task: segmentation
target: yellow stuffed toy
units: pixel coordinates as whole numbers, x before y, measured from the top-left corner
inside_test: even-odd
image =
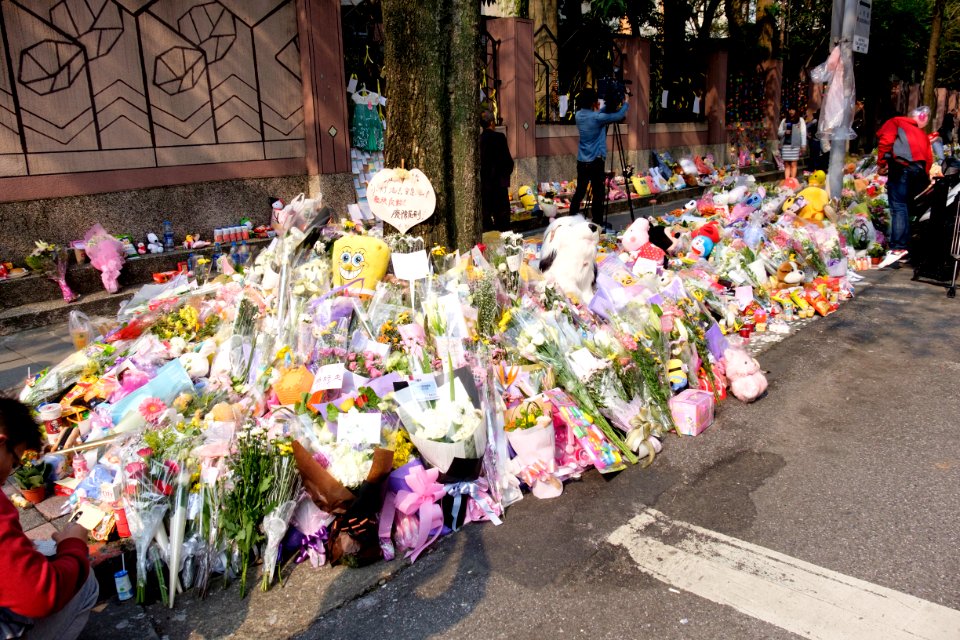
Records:
[[[537,199],[536,194],[531,187],[524,185],[518,189],[518,195],[521,203],[526,211],[533,211],[537,204]]]
[[[806,204],[800,210],[797,215],[797,220],[822,226],[826,208],[829,202],[829,197],[823,186],[826,180],[826,174],[821,169],[812,173],[809,179],[809,186],[797,193],[798,198],[803,198]]]
[[[338,286],[348,285],[348,293],[358,293],[362,295],[371,295],[380,281],[386,273],[390,256],[390,249],[383,240],[372,236],[358,235],[346,235],[333,242],[333,285]]]

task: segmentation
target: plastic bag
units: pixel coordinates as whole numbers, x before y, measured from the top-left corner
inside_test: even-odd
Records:
[[[79,351],[87,347],[93,334],[93,327],[89,317],[81,311],[75,309],[70,312],[68,322],[68,329],[75,349]]]
[[[93,266],[101,272],[101,278],[106,290],[111,293],[116,293],[119,289],[118,278],[125,260],[125,252],[122,243],[116,238],[112,236],[98,223],[88,230],[84,237],[86,252]]]
[[[821,140],[829,140],[833,141],[855,139],[857,135],[852,128],[852,118],[855,105],[855,90],[852,63],[842,59],[840,46],[833,48],[826,62],[815,68],[811,73],[811,79],[815,82],[829,82],[822,104],[817,137]]]

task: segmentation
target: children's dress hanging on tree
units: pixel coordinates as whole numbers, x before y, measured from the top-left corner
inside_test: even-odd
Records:
[[[353,94],[353,99],[355,103],[353,123],[351,129],[352,146],[361,150],[371,152],[383,150],[384,136],[383,125],[375,105],[380,97],[376,94],[368,92],[362,96],[363,91]]]

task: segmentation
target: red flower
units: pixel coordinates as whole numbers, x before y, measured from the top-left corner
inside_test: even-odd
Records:
[[[362,394],[357,397],[355,401],[355,405],[358,409],[362,409],[369,401],[369,399],[366,394]]]

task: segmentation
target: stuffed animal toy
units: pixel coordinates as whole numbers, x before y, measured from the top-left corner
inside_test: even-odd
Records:
[[[802,283],[804,278],[804,273],[795,261],[790,260],[782,263],[778,268],[776,276],[776,288],[788,288],[796,286]]]
[[[616,182],[612,177],[608,177],[605,181],[607,189],[607,196],[608,200],[613,201],[623,200],[627,198],[626,192],[618,186]]]
[[[713,170],[711,166],[703,159],[699,156],[694,156],[694,162],[698,171],[702,175],[706,175],[711,174]]]
[[[797,197],[803,199],[806,203],[797,213],[798,220],[822,226],[829,200],[829,196],[823,186],[826,180],[826,174],[821,169],[812,173],[808,181],[809,186],[799,192]]]
[[[668,380],[672,390],[676,392],[688,387],[687,367],[680,358],[672,358],[667,362]]]
[[[782,213],[785,215],[795,215],[806,206],[806,199],[798,195],[795,197],[786,197],[782,206]]]
[[[526,185],[522,185],[518,190],[518,195],[521,203],[526,211],[531,212],[535,210],[537,206],[537,198],[535,193],[532,188]]]
[[[157,235],[151,232],[147,234],[146,238],[147,240],[147,249],[149,252],[154,254],[163,252],[164,248]]]
[[[691,245],[690,252],[691,256],[698,258],[708,259],[714,247],[714,243],[707,236],[701,235],[693,238]]]
[[[621,239],[621,243],[626,252],[620,258],[626,262],[635,262],[637,258],[644,258],[661,264],[665,259],[667,250],[674,247],[677,239],[668,235],[662,227],[651,227],[649,219],[642,217],[632,223],[626,230]],[[656,236],[660,244],[652,242],[652,235]]]
[[[137,253],[141,255],[142,255],[146,254],[147,250],[145,244],[141,242],[137,244]]]
[[[665,227],[657,225],[652,225],[649,229],[649,242],[659,248],[667,254],[676,254],[681,236],[681,231],[672,227]]]
[[[720,242],[720,231],[718,222],[714,220],[707,223],[701,226],[692,233],[692,237],[704,236],[711,240],[714,245]]]
[[[781,184],[784,188],[792,190],[795,192],[800,189],[800,185],[799,181],[795,178],[791,177],[784,180]]]
[[[732,206],[740,202],[746,195],[747,191],[747,187],[743,185],[734,188],[728,191],[723,192],[714,195],[713,201],[715,205],[721,205]]]
[[[753,358],[741,347],[728,347],[724,352],[724,374],[727,379],[731,393],[738,399],[747,403],[752,402],[762,395],[767,389],[768,383],[760,368],[757,360]]]
[[[548,282],[552,282],[569,296],[577,298],[584,305],[589,304],[593,296],[593,288],[597,275],[596,259],[600,234],[597,225],[590,223],[581,215],[556,218],[550,223],[545,233],[540,255],[540,269]]]
[[[363,295],[371,295],[386,273],[390,260],[390,249],[383,240],[374,236],[344,235],[335,241],[333,245],[334,267],[332,277],[334,287],[347,286],[348,292]]]

